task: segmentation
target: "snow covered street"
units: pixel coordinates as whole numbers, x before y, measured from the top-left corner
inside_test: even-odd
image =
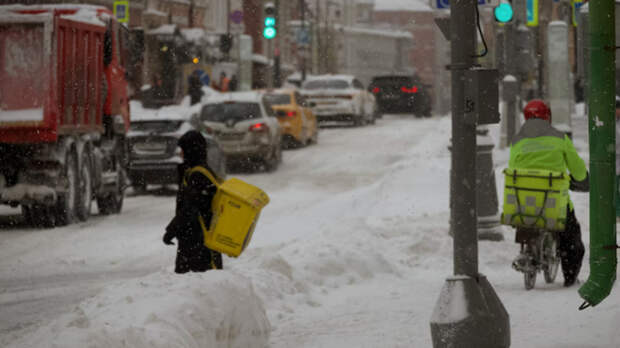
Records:
[[[133,347],[245,347],[266,345],[270,347],[428,347],[432,346],[429,321],[445,279],[452,274],[452,240],[448,234],[449,220],[450,117],[418,119],[405,115],[386,115],[373,126],[321,128],[317,145],[285,151],[282,165],[273,173],[231,174],[259,187],[269,194],[271,202],[263,211],[249,247],[238,259],[224,258],[224,270],[197,274],[177,275],[172,272],[176,248],[161,243],[164,228],[174,213],[174,191],[152,188],[147,195],[127,197],[121,215],[95,216],[86,222],[53,229],[37,229],[21,224],[18,209],[0,208],[0,347],[85,347],[116,347],[122,344]],[[599,306],[580,312],[578,286],[562,288],[560,273],[554,284],[544,284],[541,274],[533,291],[524,291],[522,274],[511,269],[510,264],[519,251],[512,230],[506,227],[504,242],[479,242],[479,271],[487,276],[510,315],[512,347],[569,348],[620,346],[620,294],[617,289]],[[588,194],[571,193],[582,229],[587,252],[579,279],[584,282],[588,275]],[[575,145],[585,161],[588,157],[586,118],[578,113],[573,122]],[[502,191],[501,170],[507,165],[508,149],[494,149],[498,196]],[[498,125],[493,125],[490,130],[497,143]]]

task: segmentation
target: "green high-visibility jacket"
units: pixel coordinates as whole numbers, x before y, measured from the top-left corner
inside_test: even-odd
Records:
[[[578,154],[572,142],[568,136],[552,127],[548,121],[540,119],[530,119],[525,122],[518,133],[515,137],[511,146],[510,153],[509,168],[516,169],[520,168],[527,169],[541,169],[569,173],[576,182],[584,181],[588,175],[586,166],[584,162]]]

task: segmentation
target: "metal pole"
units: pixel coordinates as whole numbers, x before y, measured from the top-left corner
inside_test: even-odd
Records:
[[[226,9],[227,16],[226,20],[227,22],[227,35],[231,36],[230,35],[230,14],[231,4],[230,0],[227,0],[227,11]]]
[[[478,276],[478,261],[476,215],[476,178],[475,174],[476,150],[476,124],[465,122],[465,88],[464,71],[473,67],[476,48],[475,0],[464,0],[451,3],[451,71],[452,86],[451,90],[452,104],[452,143],[453,147],[452,156],[451,200],[452,200],[451,218],[454,234],[454,275]]]
[[[454,276],[447,279],[436,305],[430,322],[433,344],[435,348],[463,347],[492,348],[510,347],[510,330],[507,312],[485,276],[478,273],[477,216],[476,211],[476,121],[466,118],[465,105],[466,71],[473,68],[476,51],[476,12],[477,0],[450,1],[450,23],[452,99],[452,165],[450,187],[451,226],[454,233],[453,243],[454,261]]]
[[[507,110],[506,117],[506,140],[507,146],[510,146],[516,133],[516,125],[517,115],[516,111],[517,105],[517,95],[519,92],[519,85],[516,70],[516,66],[517,62],[515,60],[516,52],[515,48],[516,28],[516,23],[507,23],[505,26],[504,44],[505,56],[504,55],[506,77],[503,81],[516,84],[516,88],[506,86],[506,83],[502,84],[505,89],[510,89],[512,93],[505,93],[506,98],[505,101]]]
[[[273,59],[274,55],[273,48],[273,39],[269,39],[268,41],[267,39],[268,61],[267,67],[268,65],[267,80],[267,87],[268,89],[272,89],[274,85],[274,63]]]
[[[304,48],[301,52],[301,80],[302,84],[305,81],[306,77],[306,55],[305,46]],[[301,13],[301,29],[305,36],[305,0],[299,0]]]
[[[226,7],[226,34],[229,40],[230,40],[231,35],[230,34],[230,0],[227,0]],[[224,60],[228,62],[229,60],[230,62],[230,50],[229,50],[225,53],[224,58]]]
[[[595,306],[608,296],[616,278],[616,265],[617,261],[615,207],[614,201],[615,181],[615,122],[614,118],[615,94],[615,2],[610,0],[589,2],[590,72],[589,95],[594,97],[589,99],[590,179],[590,262],[591,273],[587,281],[579,290],[580,296],[585,300],[584,304]]]
[[[280,19],[281,18],[280,13],[280,0],[275,0],[275,11],[276,23],[275,27],[276,31],[279,35],[270,41],[277,41],[274,43],[272,55],[274,60],[273,77],[273,86],[280,87],[280,78],[281,74],[280,67],[280,58],[281,53],[280,48]],[[277,54],[274,52],[277,51]]]

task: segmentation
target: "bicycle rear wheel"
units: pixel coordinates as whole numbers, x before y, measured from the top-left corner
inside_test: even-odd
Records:
[[[535,251],[537,250],[533,246],[529,244],[525,246],[525,254],[528,258],[527,267],[522,270],[524,277],[524,285],[526,290],[530,290],[534,288],[536,282],[537,270],[533,262],[536,258]]]
[[[546,283],[552,283],[554,282],[558,272],[560,262],[560,258],[558,254],[557,240],[551,232],[545,232],[542,238],[541,249],[542,247],[541,254],[543,258],[543,270],[544,276]]]

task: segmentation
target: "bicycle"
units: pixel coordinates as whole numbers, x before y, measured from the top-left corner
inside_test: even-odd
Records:
[[[534,288],[538,272],[543,272],[546,283],[550,284],[555,281],[558,271],[560,262],[560,258],[558,248],[558,232],[541,229],[521,227],[523,228],[517,228],[517,234],[516,241],[521,244],[520,254],[511,266],[516,270],[523,272],[525,289],[530,290]]]
[[[508,169],[504,170],[505,177],[504,198],[504,210],[502,214],[502,223],[516,228],[516,236],[515,241],[521,245],[519,256],[513,261],[512,266],[515,270],[523,272],[525,289],[530,290],[535,287],[537,272],[543,272],[546,283],[554,283],[560,263],[560,257],[558,249],[558,234],[564,231],[566,219],[566,207],[568,203],[568,192],[570,184],[569,176],[564,173],[534,169]]]

